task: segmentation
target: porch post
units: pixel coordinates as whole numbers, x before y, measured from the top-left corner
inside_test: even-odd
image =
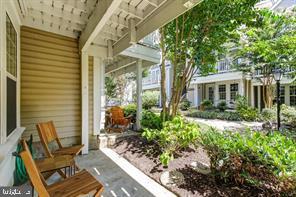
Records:
[[[197,107],[198,105],[198,84],[194,84],[194,106]]]
[[[105,89],[105,65],[102,59],[101,60],[99,68],[99,105],[100,103],[99,110],[99,131],[101,131],[105,126],[105,108],[106,104]]]
[[[142,61],[140,58],[137,62],[137,71],[136,75],[137,79],[137,106],[136,123],[136,129],[139,130],[141,129],[141,124],[140,122],[142,118]]]
[[[252,80],[250,82],[251,90],[250,95],[251,99],[250,97],[251,101],[251,106],[254,107],[255,107],[254,94],[254,86]]]
[[[89,136],[89,131],[88,126],[89,120],[88,116],[89,112],[88,103],[89,96],[87,95],[89,94],[88,87],[88,66],[89,68],[88,61],[88,56],[87,52],[82,51],[81,56],[81,104],[82,102],[81,107],[82,112],[81,114],[82,136],[81,134],[82,143],[84,146],[82,150],[82,154],[88,154]]]

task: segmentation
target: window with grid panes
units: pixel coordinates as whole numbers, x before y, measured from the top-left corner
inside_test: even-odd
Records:
[[[222,100],[226,100],[226,85],[219,85],[219,99]]]
[[[7,75],[6,83],[7,99],[6,97],[7,104],[6,102],[7,109],[6,113],[7,117],[6,126],[7,129],[6,136],[8,136],[16,129],[17,125],[17,34],[15,29],[8,15],[6,15],[6,77]]]

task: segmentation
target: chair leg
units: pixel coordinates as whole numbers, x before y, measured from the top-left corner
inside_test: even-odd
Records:
[[[102,191],[103,193],[103,188],[101,188],[97,190],[94,196],[97,197],[101,196]]]

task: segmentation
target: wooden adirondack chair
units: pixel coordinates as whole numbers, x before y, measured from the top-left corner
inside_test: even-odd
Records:
[[[56,155],[78,155],[81,151],[84,145],[79,145],[68,147],[63,147],[57,134],[53,121],[48,121],[50,122],[40,123],[39,123],[36,125],[41,142],[45,150],[46,156],[48,157],[52,157]],[[54,141],[56,141],[58,146],[58,149],[53,151],[50,150],[48,146],[49,142],[50,143]]]
[[[111,107],[109,111],[110,115],[110,124],[112,124],[108,127],[109,131],[112,130],[118,130],[122,132],[127,129],[131,122],[131,118],[133,117],[126,117],[125,118],[123,109],[118,106],[113,106],[115,107]]]
[[[41,142],[45,150],[45,153],[47,157],[53,157],[59,155],[71,155],[75,156],[79,154],[81,151],[84,145],[77,145],[69,147],[63,147],[59,138],[56,131],[53,121],[48,121],[50,122],[40,123],[39,123],[36,125]],[[48,145],[50,143],[54,141],[56,141],[58,148],[57,150],[51,151]],[[74,165],[77,170],[79,170],[78,166],[75,163]],[[63,175],[62,176],[61,171],[58,171],[61,176],[65,177],[65,175]]]
[[[21,152],[20,155],[24,163],[31,182],[40,197],[71,197],[90,194],[93,194],[93,196],[100,196],[103,190],[103,185],[98,181],[88,172],[84,170],[72,176],[61,181],[55,183],[51,185],[47,185],[40,172],[34,161],[30,152],[27,147],[23,149],[25,150]],[[24,141],[25,147],[28,145]]]

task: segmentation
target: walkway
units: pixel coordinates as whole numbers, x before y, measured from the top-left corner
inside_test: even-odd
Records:
[[[89,155],[80,155],[76,157],[76,161],[80,169],[85,169],[91,173],[95,177],[104,185],[104,191],[101,197],[150,197],[154,196],[161,197],[175,197],[175,195],[150,178],[112,150],[107,148],[103,148],[105,149],[99,150],[89,151]],[[47,184],[52,184],[60,179],[60,177],[56,172],[51,178],[47,180]]]
[[[198,118],[186,117],[187,120],[205,124],[211,127],[213,127],[219,130],[245,130],[243,129],[250,128],[256,130],[261,130],[262,128],[262,123],[258,122],[254,122],[238,121],[231,121],[215,119],[204,119]]]
[[[77,156],[77,160],[78,166],[82,169],[86,169],[99,180],[103,183],[105,190],[103,193],[103,197],[129,197],[138,196],[149,197],[154,195],[149,192],[137,182],[133,179],[118,166],[101,151],[97,150],[98,151],[90,151],[88,155]]]

